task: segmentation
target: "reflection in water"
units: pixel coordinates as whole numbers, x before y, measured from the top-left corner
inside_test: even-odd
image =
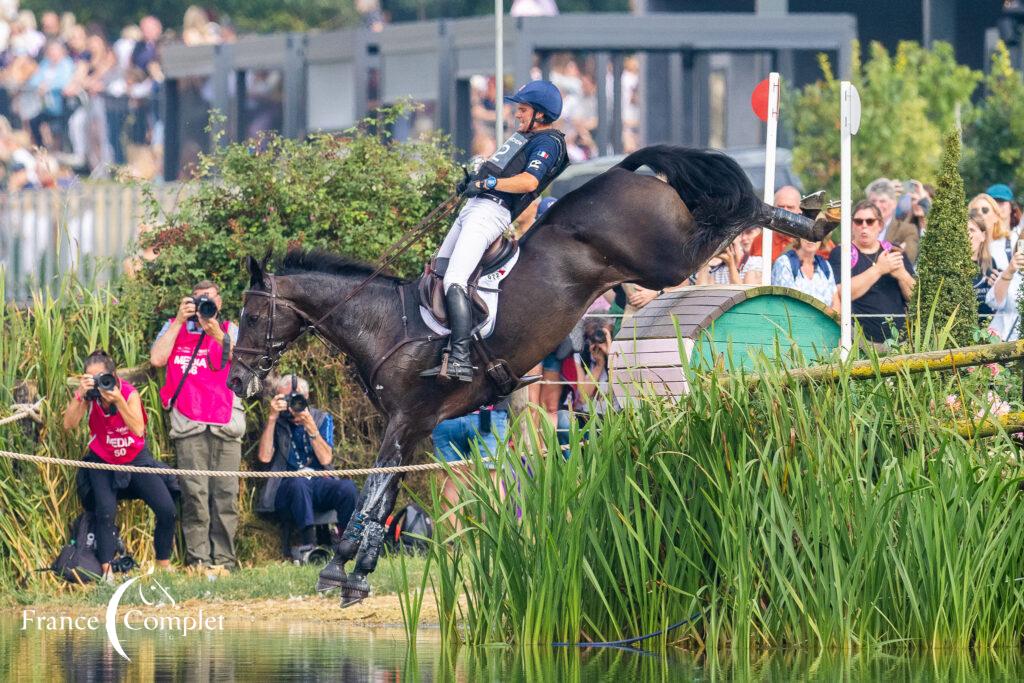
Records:
[[[0,617],[0,681],[183,681],[202,683],[209,681],[373,681],[379,683],[403,681],[449,682],[506,681],[589,683],[593,681],[866,681],[1024,681],[1024,662],[1018,653],[991,653],[958,657],[950,654],[906,657],[880,654],[845,657],[837,655],[812,656],[804,653],[751,654],[741,659],[700,657],[673,649],[666,656],[610,650],[575,650],[488,648],[462,648],[452,655],[426,632],[415,650],[406,649],[403,632],[397,629],[356,629],[336,625],[296,624],[264,624],[182,636],[169,633],[149,632],[121,634],[122,643],[132,662],[125,661],[109,646],[103,629],[66,632],[22,630],[18,618]]]

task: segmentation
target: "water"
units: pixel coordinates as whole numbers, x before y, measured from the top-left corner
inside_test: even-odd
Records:
[[[504,647],[462,648],[453,654],[442,649],[435,632],[426,631],[414,651],[408,651],[402,630],[393,628],[366,629],[334,625],[273,623],[244,627],[225,625],[225,630],[191,633],[185,636],[165,630],[120,632],[120,643],[131,661],[123,660],[108,640],[100,619],[99,629],[49,630],[24,625],[20,616],[0,616],[0,681],[212,681],[370,681],[381,683],[409,681],[498,682],[521,681],[587,683],[598,681],[901,681],[1024,681],[1024,661],[1018,652],[1000,652],[974,656],[814,656],[798,653],[753,654],[741,661],[730,657],[717,662],[678,650],[660,655],[609,650],[559,650],[540,648],[523,651]]]

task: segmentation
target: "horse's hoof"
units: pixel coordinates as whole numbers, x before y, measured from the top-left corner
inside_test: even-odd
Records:
[[[336,558],[330,561],[319,574],[316,586],[316,592],[321,593],[326,593],[335,589],[342,588],[347,580],[347,576],[342,563],[338,562]]]
[[[347,608],[360,602],[369,596],[370,592],[370,586],[365,577],[359,576],[349,576],[342,586],[341,602],[340,604],[342,608]]]

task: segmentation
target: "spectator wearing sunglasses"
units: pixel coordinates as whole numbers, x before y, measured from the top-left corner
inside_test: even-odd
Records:
[[[1002,270],[1006,269],[1012,258],[1016,237],[1010,229],[1009,221],[1005,219],[996,200],[986,193],[975,195],[968,205],[968,217],[981,221],[984,225],[990,239],[989,247],[995,268]]]
[[[984,192],[992,197],[998,205],[1002,219],[1010,228],[1014,232],[1019,233],[1021,221],[1021,209],[1015,200],[1012,189],[1007,185],[1003,183],[998,183],[989,186]]]
[[[854,207],[852,216],[851,275],[852,315],[861,327],[866,338],[882,350],[886,342],[893,337],[893,330],[903,331],[905,310],[915,283],[913,265],[902,250],[879,238],[883,223],[882,211],[870,200],[863,200]],[[841,249],[838,245],[831,252],[829,260],[837,285],[841,282]]]

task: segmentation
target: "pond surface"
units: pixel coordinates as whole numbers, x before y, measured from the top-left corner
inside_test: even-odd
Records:
[[[377,683],[413,681],[496,682],[521,681],[587,683],[598,681],[866,681],[1024,681],[1024,661],[1019,653],[991,653],[980,656],[812,656],[796,653],[752,655],[745,662],[729,658],[716,662],[673,649],[668,655],[612,650],[580,650],[532,649],[525,652],[502,647],[461,648],[453,655],[443,650],[434,631],[424,631],[414,652],[407,649],[402,629],[395,628],[368,629],[334,625],[268,623],[249,626],[225,625],[223,630],[196,631],[183,635],[169,624],[149,630],[141,621],[116,635],[128,661],[115,650],[99,617],[96,629],[82,620],[68,628],[50,629],[58,624],[28,621],[8,613],[0,617],[0,681],[183,681],[199,683],[210,681],[371,681]]]

